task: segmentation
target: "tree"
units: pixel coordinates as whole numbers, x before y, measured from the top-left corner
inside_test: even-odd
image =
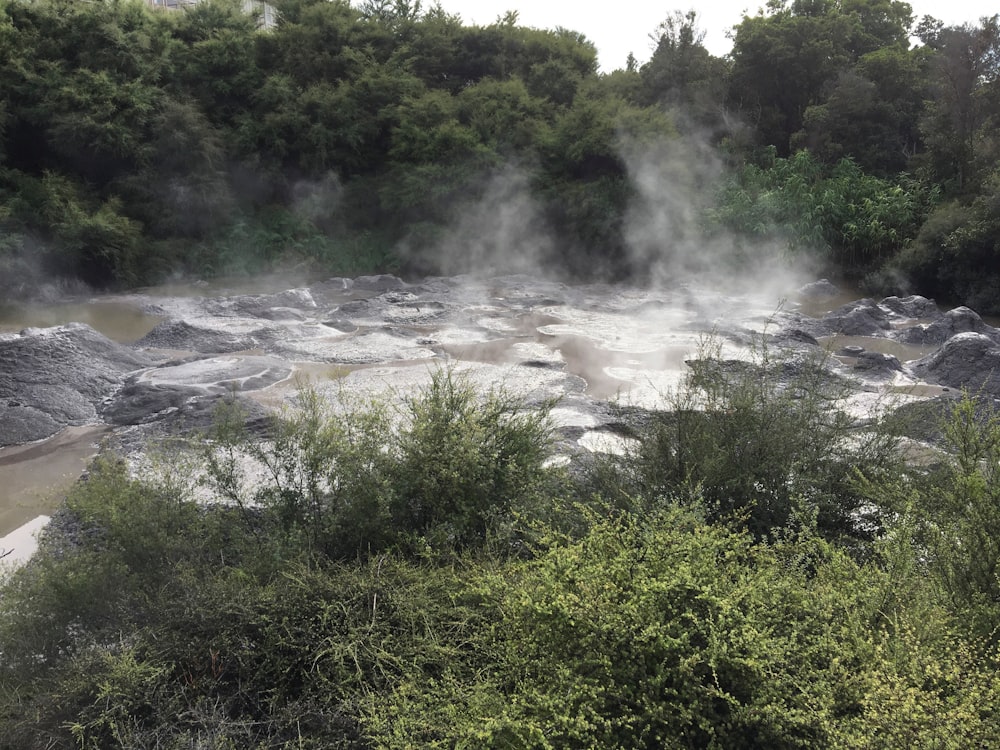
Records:
[[[927,36],[935,51],[931,59],[931,99],[920,127],[929,150],[924,164],[933,179],[942,182],[953,194],[974,193],[982,176],[994,162],[986,157],[997,159],[995,127],[1000,110],[1000,15],[982,19],[979,26],[966,25],[939,29]]]
[[[704,32],[698,28],[698,17],[695,10],[686,12],[676,11],[660,24],[651,36],[654,43],[653,56],[640,70],[643,87],[641,94],[643,103],[665,105],[679,111],[683,117],[689,117],[700,125],[716,126],[720,121],[724,96],[726,68],[724,61],[712,56],[703,45]]]
[[[927,55],[924,49],[906,50],[899,46],[882,48],[862,56],[853,67],[840,73],[822,102],[807,107],[803,117],[803,128],[792,137],[793,148],[808,148],[822,160],[832,164],[844,157],[851,157],[865,170],[882,177],[894,175],[909,168],[911,160],[922,150],[923,141],[917,125],[927,93]]]
[[[807,107],[821,103],[827,86],[834,82],[839,74],[849,69],[860,57],[883,47],[905,45],[912,18],[908,4],[890,0],[770,0],[766,14],[744,17],[735,30],[729,100],[731,105],[750,119],[758,128],[758,139],[763,144],[776,146],[780,155],[789,153],[791,136],[801,129]]]

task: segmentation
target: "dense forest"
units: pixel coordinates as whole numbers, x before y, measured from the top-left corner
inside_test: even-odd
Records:
[[[402,0],[333,1],[276,0],[277,23],[260,28],[260,8],[213,0],[170,13],[127,0],[0,2],[0,255],[4,292],[30,291],[32,280],[54,272],[100,286],[149,284],[176,273],[202,277],[294,266],[341,274],[383,270],[418,273],[510,270],[527,257],[553,272],[615,279],[643,275],[685,237],[733,236],[735,263],[763,243],[806,255],[881,292],[914,291],[988,312],[1000,310],[1000,274],[997,270],[1000,206],[1000,25],[996,17],[949,28],[929,17],[916,21],[906,3],[889,0],[774,0],[734,25],[732,54],[717,59],[703,47],[696,13],[676,11],[649,35],[656,48],[641,67],[631,57],[612,73],[597,73],[595,46],[570,29],[541,30],[519,26],[514,12],[487,26],[468,26],[442,6]],[[683,222],[669,211],[678,190],[697,219]],[[667,214],[657,227],[634,227],[651,208]],[[664,165],[654,178],[641,170],[650,163]]]
[[[760,338],[752,362],[722,364],[707,351],[659,411],[620,410],[624,455],[556,455],[552,409],[499,390],[483,394],[449,369],[401,404],[362,400],[331,404],[306,387],[295,411],[249,426],[235,401],[220,408],[215,429],[140,478],[110,455],[94,464],[45,532],[34,559],[0,579],[0,748],[956,748],[1000,747],[1000,411],[977,395],[877,414],[860,424],[835,409],[847,386],[818,361],[786,362]],[[292,267],[328,274],[518,270],[524,262],[578,278],[642,278],[678,249],[720,244],[731,251],[710,263],[752,264],[765,247],[836,270],[880,291],[913,291],[1000,311],[1000,16],[949,28],[895,0],[775,0],[735,24],[732,54],[717,59],[703,47],[695,13],[674,12],[654,31],[650,61],[599,74],[594,45],[573,30],[523,28],[513,13],[488,26],[469,26],[443,8],[400,0],[276,0],[277,24],[262,28],[254,4],[209,0],[173,13],[126,0],[0,0],[0,294],[27,294],[53,275],[101,288]]]

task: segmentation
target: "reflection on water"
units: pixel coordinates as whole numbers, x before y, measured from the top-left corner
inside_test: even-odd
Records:
[[[91,300],[59,304],[33,305],[0,305],[0,333],[15,333],[27,327],[49,327],[75,322],[85,323],[109,338],[120,343],[131,343],[145,335],[161,322],[161,318],[144,312],[131,303],[120,301]]]

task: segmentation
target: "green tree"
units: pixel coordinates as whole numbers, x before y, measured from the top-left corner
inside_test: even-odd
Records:
[[[781,156],[789,153],[791,136],[801,129],[807,108],[822,102],[826,88],[862,56],[885,47],[905,45],[912,18],[908,4],[891,0],[770,0],[765,14],[745,17],[735,28],[729,99],[731,105],[756,125],[759,143],[775,146]]]
[[[943,28],[928,39],[934,51],[931,60],[931,96],[921,128],[928,150],[924,163],[932,178],[942,183],[951,194],[975,194],[983,175],[987,174],[998,157],[995,125],[1000,114],[1000,61],[1000,15],[982,19],[980,26],[967,25]]]
[[[846,156],[852,158],[866,171],[881,177],[889,177],[910,168],[912,159],[922,150],[923,141],[918,128],[923,102],[927,97],[927,55],[923,47],[910,51],[899,47],[885,47],[862,56],[852,69],[840,73],[824,101],[807,107],[803,119],[803,130],[793,136],[792,146],[808,148],[826,163],[835,163]]]
[[[640,97],[643,103],[664,105],[680,111],[682,117],[690,117],[699,125],[719,126],[725,95],[726,66],[723,60],[713,57],[703,45],[704,32],[699,29],[697,13],[692,10],[685,13],[676,11],[660,24],[651,36],[655,45],[652,57],[640,70],[642,85]]]

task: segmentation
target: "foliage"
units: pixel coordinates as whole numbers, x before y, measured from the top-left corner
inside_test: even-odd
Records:
[[[217,496],[245,510],[252,524],[274,522],[294,550],[302,547],[335,559],[365,558],[392,547],[442,552],[478,548],[491,541],[503,543],[516,513],[538,502],[552,472],[544,467],[550,448],[549,402],[528,409],[523,400],[503,390],[493,390],[482,399],[464,377],[449,370],[436,370],[425,388],[406,401],[402,414],[394,414],[377,402],[354,404],[340,402],[341,413],[330,411],[316,390],[304,390],[300,412],[277,420],[269,437],[255,440],[234,429],[233,416],[223,422],[207,455],[210,484]],[[265,475],[268,481],[261,487],[247,471]],[[262,508],[269,514],[258,520],[250,508]]]
[[[1000,148],[994,135],[998,112],[995,18],[956,28],[927,23],[918,30],[923,45],[909,49],[910,9],[896,0],[777,1],[736,24],[732,57],[716,59],[702,46],[696,13],[672,13],[650,34],[655,47],[647,64],[598,74],[595,47],[576,31],[525,28],[513,12],[487,26],[468,26],[441,7],[412,3],[282,0],[278,25],[265,31],[235,0],[210,0],[180,13],[163,13],[131,0],[0,2],[0,221],[29,267],[35,261],[100,286],[150,283],[173,273],[254,273],[286,260],[342,274],[364,271],[445,272],[440,244],[497,198],[491,187],[514,171],[525,176],[517,204],[530,204],[546,240],[545,264],[580,275],[643,276],[648,268],[629,259],[636,201],[656,200],[629,170],[643,148],[657,154],[661,139],[704,136],[738,172],[723,179],[723,204],[714,221],[739,235],[737,246],[777,233],[796,247],[816,248],[848,275],[875,272],[909,247],[937,194],[957,197],[966,207],[986,198]],[[322,211],[300,221],[298,205],[302,191],[334,181],[337,188]],[[922,249],[884,272],[912,270],[916,285],[930,277],[923,264],[936,250]],[[958,277],[940,288],[965,296],[964,257],[957,258]],[[998,293],[990,281],[973,294],[990,305]],[[45,205],[58,192],[61,210]]]
[[[884,533],[864,551],[817,537],[807,509],[763,540],[726,519],[712,519],[714,488],[740,492],[717,445],[752,447],[772,430],[789,453],[784,478],[806,497],[834,476],[808,443],[855,456],[859,450],[823,442],[825,387],[793,397],[787,389],[818,381],[791,376],[783,392],[764,387],[776,371],[766,368],[714,369],[702,361],[688,388],[705,417],[679,409],[674,416],[699,425],[681,447],[701,454],[703,475],[688,474],[687,504],[637,497],[628,502],[567,505],[558,491],[567,477],[545,467],[548,418],[501,394],[479,394],[452,372],[440,372],[397,413],[377,404],[326,405],[317,390],[304,389],[299,412],[273,423],[263,439],[249,439],[237,413],[223,414],[207,457],[212,490],[229,504],[209,504],[190,467],[133,478],[124,462],[101,460],[76,487],[31,562],[0,580],[0,747],[489,747],[992,747],[1000,738],[995,606],[996,511],[997,418],[960,403],[946,429],[956,451],[944,471],[918,476],[876,470],[859,474],[859,491],[889,512]],[[781,462],[765,448],[751,458],[772,468]],[[570,534],[548,520],[573,515]],[[264,471],[247,484],[248,458]]]
[[[856,484],[862,476],[880,482],[902,471],[892,433],[873,423],[862,429],[841,408],[847,389],[819,360],[772,351],[763,339],[757,343],[751,361],[727,360],[720,357],[719,345],[706,344],[687,377],[674,393],[666,394],[663,411],[632,421],[633,446],[619,467],[597,485],[621,485],[646,507],[679,504],[701,507],[709,520],[745,526],[757,538],[770,538],[787,528],[803,524],[826,538],[853,545],[860,539],[872,539],[884,522]]]
[[[941,299],[969,305],[985,314],[1000,313],[1000,276],[993,270],[1000,251],[1000,171],[995,171],[985,183],[981,193],[970,205],[954,200],[940,205],[928,218],[911,248],[896,258],[892,265],[916,285]]]
[[[936,197],[935,193],[904,174],[895,180],[881,179],[865,173],[851,159],[844,159],[831,169],[826,168],[808,151],[801,151],[787,159],[776,157],[772,151],[762,166],[747,164],[720,192],[718,206],[710,216],[714,223],[753,237],[783,237],[792,250],[820,252],[821,257],[842,267],[858,270],[877,267],[907,247],[916,236]]]
[[[940,421],[944,454],[928,475],[914,485],[903,487],[887,485],[876,501],[894,508],[904,519],[921,565],[941,592],[948,607],[972,634],[995,643],[1000,640],[1000,559],[998,513],[1000,502],[1000,477],[996,476],[1000,451],[1000,417],[992,401],[966,393],[950,407]]]
[[[754,16],[746,15],[735,28],[732,57],[732,74],[729,80],[731,99],[742,112],[754,119],[759,143],[773,145],[781,156],[788,156],[791,136],[800,130],[806,109],[820,99],[826,86],[860,57],[876,50],[905,44],[912,16],[908,4],[891,0],[853,0],[846,2],[775,0],[768,4],[768,13]],[[797,75],[790,76],[786,73],[793,70]]]

